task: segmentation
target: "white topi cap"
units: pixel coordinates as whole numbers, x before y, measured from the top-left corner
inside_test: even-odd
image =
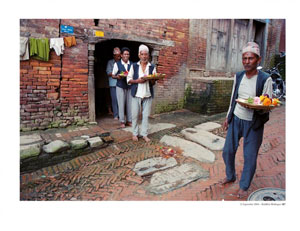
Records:
[[[139,53],[142,51],[147,51],[145,52],[149,53],[149,48],[145,45],[143,44],[139,46]]]

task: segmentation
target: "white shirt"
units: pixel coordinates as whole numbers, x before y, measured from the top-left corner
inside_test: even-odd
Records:
[[[248,79],[245,73],[242,78],[238,92],[238,98],[247,99],[250,97],[254,98],[256,95],[256,89],[257,75],[254,76],[249,79],[249,77]],[[248,109],[244,107],[237,103],[235,109],[234,108],[234,113],[238,118],[249,121],[252,121],[254,110],[252,109]],[[265,82],[262,94],[268,94],[271,98],[272,96],[272,79],[270,76]],[[232,92],[229,109],[227,113],[227,118],[229,113],[230,112],[232,99],[236,83],[236,77],[235,75],[234,80],[233,88]]]
[[[139,83],[137,89],[137,91],[135,97],[144,98],[152,97],[151,96],[150,88],[149,83],[149,81],[144,82],[146,83]],[[144,73],[142,69],[140,62],[140,61],[136,64],[139,65],[139,69],[138,78],[140,78],[144,76],[145,75],[149,75],[149,67],[152,65],[148,62]],[[133,64],[130,69],[127,77],[127,81],[128,85],[132,85],[128,82],[133,79],[134,73]],[[154,67],[152,74],[155,74],[156,72],[156,67]]]
[[[114,64],[114,65],[112,73],[112,75],[116,75],[118,71],[118,66],[116,61]],[[129,59],[127,63],[125,63],[121,58],[121,62],[123,66],[124,64],[125,69],[128,70],[128,66],[130,63]]]

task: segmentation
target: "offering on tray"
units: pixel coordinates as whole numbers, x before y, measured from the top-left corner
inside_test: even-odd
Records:
[[[269,98],[269,96],[268,94],[264,94],[259,97],[253,97],[255,98],[250,97],[247,99],[237,99],[236,101],[241,105],[247,108],[260,110],[262,109],[267,110],[265,109],[271,110],[280,105],[282,103],[276,98]]]
[[[123,71],[118,75],[122,77],[122,78],[127,77],[128,73],[128,71],[123,72],[125,71]]]
[[[156,80],[164,78],[166,75],[167,74],[157,73],[153,73],[155,74],[146,75],[142,77],[142,79],[147,80],[155,79]]]

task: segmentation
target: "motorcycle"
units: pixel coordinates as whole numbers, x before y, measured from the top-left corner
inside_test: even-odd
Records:
[[[276,66],[270,69],[264,70],[266,73],[270,74],[270,75],[272,79],[272,88],[273,86],[272,98],[277,98],[280,100],[281,100],[285,99],[286,89],[285,83],[282,78],[279,71],[279,68],[278,68],[281,63],[278,63]],[[258,67],[258,69],[262,69],[262,67]]]

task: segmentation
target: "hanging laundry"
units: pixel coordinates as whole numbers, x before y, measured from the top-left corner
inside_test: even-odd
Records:
[[[49,46],[49,42],[48,38],[31,38],[29,39],[30,49],[30,56],[31,56],[36,59],[44,61],[48,61],[49,59],[49,53],[50,51]]]
[[[50,41],[50,50],[52,47],[55,51],[57,56],[61,56],[59,55],[63,54],[64,46],[64,39],[62,38],[51,38]]]
[[[20,37],[20,60],[28,60],[29,58],[29,54],[28,39],[27,37]]]
[[[70,36],[68,37],[64,37],[64,40],[65,46],[69,47],[74,46],[76,45],[76,41],[75,36]]]

